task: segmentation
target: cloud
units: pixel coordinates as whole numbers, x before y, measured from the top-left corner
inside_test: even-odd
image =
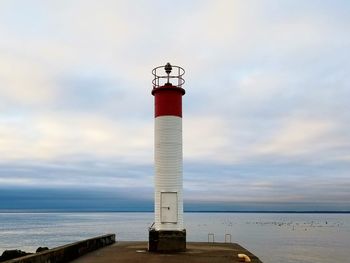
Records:
[[[258,148],[258,153],[265,154],[294,155],[315,154],[321,150],[325,150],[322,146],[330,142],[323,142],[327,137],[327,135],[330,131],[335,129],[334,124],[330,121],[326,120],[326,121],[310,119],[295,119],[290,118],[286,122],[281,128],[277,128],[275,133],[271,135],[271,139]],[[331,142],[335,143],[334,138]]]
[[[340,208],[349,197],[343,186],[349,183],[349,136],[350,58],[348,51],[350,47],[348,5],[345,1],[315,3],[311,2],[241,1],[182,1],[177,5],[161,1],[99,1],[62,1],[54,3],[7,1],[1,3],[0,17],[0,185],[14,188],[38,185],[45,187],[113,186],[128,189],[144,186],[145,193],[151,194],[153,151],[153,102],[150,69],[167,61],[184,66],[186,70],[186,94],[184,98],[184,172],[186,196],[192,203],[216,201],[253,207],[254,202],[264,202],[274,208],[273,200],[280,199],[294,208],[298,202],[308,206],[314,202],[339,202]]]
[[[143,125],[139,122],[119,122],[98,116],[79,114],[67,116],[57,115],[44,115],[24,121],[20,119],[4,121],[0,128],[1,140],[0,139],[1,147],[0,154],[3,160],[53,160],[63,158],[70,158],[70,156],[93,156],[97,158],[109,158],[113,157],[117,158],[134,160],[144,158],[137,163],[150,162],[151,157],[148,152],[152,146],[153,132],[153,124],[150,122]]]
[[[229,134],[226,134],[228,128],[224,120],[217,117],[203,116],[187,116],[184,118],[184,122],[183,129],[185,130],[184,135],[184,158],[188,158],[190,160],[195,160],[212,159],[218,161],[222,160],[222,156],[216,154],[223,149],[230,139]]]
[[[0,95],[6,106],[10,106],[14,104],[29,106],[35,105],[37,103],[47,105],[54,99],[55,95],[54,91],[51,87],[56,85],[50,78],[50,72],[40,65],[29,59],[23,58],[13,55],[2,54],[0,64],[0,76],[1,84]]]

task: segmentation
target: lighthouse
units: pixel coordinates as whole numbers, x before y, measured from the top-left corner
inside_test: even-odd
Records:
[[[183,222],[183,161],[182,138],[182,97],[186,92],[182,87],[184,83],[183,75],[185,74],[184,68],[167,63],[166,65],[157,67],[152,70],[154,78],[152,82],[153,86],[152,93],[155,103],[154,120],[154,172],[154,204],[155,218],[153,226],[149,230],[149,251],[158,252],[185,251],[186,247],[186,233]]]

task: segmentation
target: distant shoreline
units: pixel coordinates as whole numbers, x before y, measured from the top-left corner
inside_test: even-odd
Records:
[[[204,210],[198,211],[190,210],[186,211],[185,209],[184,213],[234,213],[249,214],[253,213],[266,214],[350,214],[350,211],[228,211],[215,211],[209,210],[211,211]],[[120,211],[114,210],[116,211],[110,210],[68,210],[0,210],[0,214],[3,213],[153,213],[154,211]]]

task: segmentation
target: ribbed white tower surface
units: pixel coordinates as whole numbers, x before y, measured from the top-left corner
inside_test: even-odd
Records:
[[[155,230],[183,230],[183,200],[182,191],[183,193],[182,158],[183,154],[182,149],[182,118],[177,116],[159,116],[155,118]]]
[[[156,76],[152,93],[155,98],[155,136],[154,140],[155,144],[154,150],[155,168],[155,221],[154,228],[158,231],[164,230],[177,231],[184,231],[183,216],[183,162],[182,139],[182,97],[186,92],[181,86],[183,83],[182,75],[184,73],[183,69],[175,66],[179,71],[182,69],[183,73],[179,74],[176,78],[178,85],[173,85],[168,81],[172,79],[169,75],[172,69],[170,63],[164,67],[167,74],[165,77],[167,82],[159,86],[159,75],[153,74]]]

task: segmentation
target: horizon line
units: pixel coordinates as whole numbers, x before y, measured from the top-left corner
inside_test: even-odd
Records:
[[[249,211],[233,210],[184,210],[184,213],[264,213],[297,214],[323,214],[321,213],[328,214],[350,214],[350,210],[344,210],[346,211],[338,210],[333,211],[327,210],[304,210],[300,211],[290,210],[285,210],[281,211],[275,210],[251,210]],[[0,213],[155,213],[151,210],[83,210],[51,209],[0,209]]]

